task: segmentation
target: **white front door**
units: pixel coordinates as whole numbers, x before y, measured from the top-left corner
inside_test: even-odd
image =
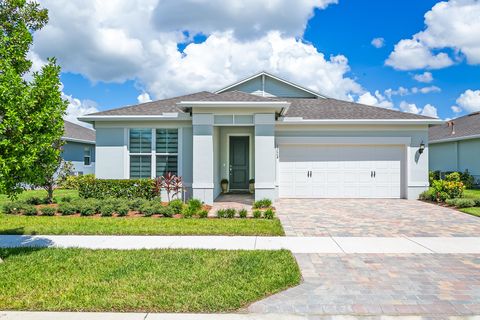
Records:
[[[279,196],[295,198],[401,198],[402,170],[404,151],[402,146],[390,146],[368,145],[355,146],[347,145],[343,146],[323,145],[280,145],[279,150]]]

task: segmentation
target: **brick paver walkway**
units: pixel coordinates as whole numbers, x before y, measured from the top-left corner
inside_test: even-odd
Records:
[[[314,315],[411,315],[436,316],[480,314],[480,255],[424,254],[345,254],[341,255],[315,254],[297,254],[296,257],[302,270],[304,282],[300,285],[253,304],[249,308],[250,312],[287,314],[292,313]]]
[[[451,209],[419,201],[396,199],[282,199],[275,203],[278,215],[281,220],[287,236],[357,236],[362,237],[381,236],[385,237],[418,236],[445,237],[456,236],[480,236],[480,219]]]

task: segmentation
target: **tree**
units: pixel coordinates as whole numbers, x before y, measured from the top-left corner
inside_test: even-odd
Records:
[[[59,77],[60,69],[56,64],[55,59],[48,59],[48,63],[39,72],[33,73],[33,80],[29,82],[22,77],[31,69],[32,63],[26,58],[33,39],[31,33],[43,27],[48,20],[47,10],[40,8],[38,4],[24,0],[0,0],[0,192],[6,193],[11,197],[15,197],[22,190],[22,184],[29,184],[46,185],[48,179],[52,178],[54,172],[58,169],[62,143],[61,138],[63,134],[63,117],[68,103],[61,98],[60,82]]]

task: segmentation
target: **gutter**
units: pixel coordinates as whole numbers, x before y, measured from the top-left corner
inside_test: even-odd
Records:
[[[464,140],[468,140],[480,138],[480,134],[476,134],[476,135],[465,136],[449,138],[441,139],[437,140],[429,141],[429,144],[443,143],[446,142],[452,142]]]
[[[438,119],[304,119],[300,117],[290,118],[284,117],[277,120],[277,124],[284,124],[288,125],[303,124],[303,125],[310,124],[314,125],[317,124],[350,124],[373,125],[402,125],[413,124],[434,125],[443,124],[445,121]]]
[[[61,139],[65,141],[74,142],[90,144],[96,144],[96,142],[91,140],[78,139],[74,138],[65,137],[61,137]]]
[[[96,115],[89,115],[78,117],[77,119],[84,122],[91,123],[98,121],[115,121],[136,120],[140,120],[144,121],[153,120],[176,120],[180,121],[191,120],[191,117],[188,115],[182,115],[182,116],[178,113],[165,113],[162,115]]]

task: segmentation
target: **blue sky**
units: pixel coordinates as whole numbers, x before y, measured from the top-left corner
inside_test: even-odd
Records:
[[[215,7],[186,0],[182,9],[193,11],[184,14],[181,8],[149,0],[155,7],[140,31],[135,21],[137,14],[125,5],[126,20],[114,22],[108,14],[118,14],[119,8],[103,8],[103,16],[93,11],[96,6],[92,6],[91,23],[85,23],[86,27],[101,28],[110,23],[108,30],[117,30],[112,39],[109,32],[103,39],[95,38],[95,32],[101,35],[103,31],[93,30],[91,36],[70,25],[64,32],[66,37],[78,37],[78,42],[93,46],[73,48],[78,43],[67,43],[58,38],[59,45],[47,46],[46,41],[56,41],[57,33],[47,30],[36,36],[34,50],[40,60],[52,55],[58,56],[64,71],[61,76],[65,95],[77,100],[77,108],[85,102],[99,110],[104,110],[139,103],[139,94],[146,93],[152,99],[201,90],[212,90],[251,73],[265,69],[298,83],[336,97],[362,102],[369,101],[367,92],[376,99],[370,104],[403,110],[410,104],[409,111],[421,113],[426,104],[433,106],[441,119],[450,118],[480,109],[480,70],[479,60],[480,40],[456,41],[470,32],[477,32],[480,21],[467,21],[479,16],[461,14],[460,7],[468,5],[468,12],[480,6],[478,0],[454,0],[432,9],[440,1],[422,0],[386,1],[374,0],[321,0],[308,8],[310,1],[305,0],[305,13],[294,14],[282,24],[283,14],[288,16],[291,2],[264,15],[253,16],[247,12],[249,21],[243,22],[241,10],[231,18],[221,22],[214,19],[224,12],[220,5]],[[267,39],[275,48],[275,42],[291,40],[300,42],[294,45],[289,51],[316,49],[318,53],[295,53],[294,60],[277,61],[286,55],[281,53],[274,64],[257,52],[252,61],[259,61],[257,69],[248,62],[249,71],[242,67],[243,59],[230,56],[224,73],[221,67],[213,65],[219,50],[218,42],[235,50],[261,51]],[[471,25],[473,29],[464,35],[450,34],[446,31],[438,31],[438,26],[446,17],[458,24]],[[45,6],[50,9],[52,28],[63,24],[69,10],[46,1]],[[403,40],[417,45],[425,57],[417,60],[408,50],[394,47]],[[161,39],[163,44],[172,42],[176,46],[164,51],[150,48],[151,41]],[[308,73],[317,66],[324,73],[338,73],[324,78],[313,73],[309,76],[300,76],[295,73]],[[433,80],[426,82],[416,81],[413,76],[430,72]],[[383,45],[378,48],[371,44],[373,38],[383,38]],[[461,111],[454,113],[451,106],[460,106],[457,100],[465,92],[464,99],[460,99]],[[345,57],[347,62],[335,63],[330,57]],[[391,53],[400,55],[391,63],[385,64]],[[304,70],[293,70],[289,61],[300,66],[305,65]],[[145,61],[140,65],[129,55],[142,57]],[[425,21],[425,13],[433,11],[431,20]],[[433,58],[447,58],[434,65]],[[420,89],[428,87],[430,92],[422,94]],[[270,33],[278,31],[281,35],[277,38]],[[309,58],[316,59],[314,64],[307,63]],[[398,87],[406,89],[403,94],[399,94]],[[157,72],[152,72],[158,65],[163,65]],[[193,63],[200,69],[191,71]],[[201,18],[194,13],[203,10]],[[224,56],[217,58],[221,66]],[[98,42],[110,43],[107,48]],[[103,70],[107,64],[110,70]],[[188,77],[183,70],[188,70]]]

